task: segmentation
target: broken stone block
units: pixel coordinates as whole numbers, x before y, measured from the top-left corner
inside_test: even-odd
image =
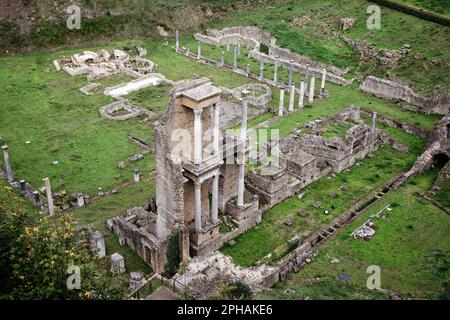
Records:
[[[313,206],[317,209],[319,209],[323,206],[322,205],[320,201],[316,201]]]
[[[139,288],[142,284],[144,279],[144,277],[143,273],[139,271],[135,271],[130,273],[130,284],[129,289],[130,291],[134,291]]]
[[[118,275],[124,273],[125,271],[124,257],[119,254],[117,252],[111,255],[111,266],[110,270],[113,275]]]
[[[336,258],[335,258],[331,260],[332,265],[333,264],[340,263],[340,261]]]
[[[343,32],[344,31],[351,29],[354,25],[356,21],[356,18],[352,17],[345,17],[340,20],[340,28]]]
[[[345,282],[347,282],[351,280],[351,276],[347,274],[344,272],[340,272],[337,277],[338,280]]]
[[[91,250],[95,250],[97,254],[98,258],[102,258],[106,256],[106,251],[104,239],[103,235],[97,230],[91,234],[90,238],[90,242]]]
[[[291,219],[290,219],[284,222],[286,224],[284,225],[290,226],[295,222]]]
[[[106,219],[106,226],[108,230],[112,231],[113,229],[113,223],[112,219],[108,219],[107,221]]]
[[[306,217],[308,214],[309,213],[305,210],[303,209],[299,211],[298,214],[300,217]]]

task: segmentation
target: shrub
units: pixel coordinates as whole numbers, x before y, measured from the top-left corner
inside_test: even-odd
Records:
[[[166,253],[167,261],[164,267],[165,272],[168,276],[172,277],[178,270],[180,264],[180,260],[179,237],[179,233],[175,230],[170,236],[168,242],[167,249]]]

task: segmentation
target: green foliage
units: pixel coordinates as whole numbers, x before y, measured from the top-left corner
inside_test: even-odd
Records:
[[[213,299],[228,300],[249,300],[253,294],[249,286],[242,282],[238,281],[231,284],[223,284],[216,287],[216,293],[213,297]]]
[[[164,267],[164,270],[167,275],[171,277],[172,276],[177,272],[180,264],[180,258],[179,237],[179,233],[178,231],[174,231],[169,237],[167,246],[166,255],[167,261]]]
[[[0,259],[4,265],[11,266],[3,271],[1,275],[1,293],[4,298],[21,299],[95,299],[118,298],[123,296],[123,285],[111,284],[106,275],[106,266],[100,266],[93,256],[90,251],[86,234],[75,231],[73,218],[68,214],[58,214],[54,216],[32,210],[26,208],[22,199],[13,194],[12,190],[8,186],[5,191],[9,200],[0,202],[0,252]],[[67,281],[71,274],[67,273],[68,268],[73,265],[78,266],[81,272],[81,288],[70,290],[67,286]]]

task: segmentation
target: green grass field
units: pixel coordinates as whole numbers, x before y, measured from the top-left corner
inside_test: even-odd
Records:
[[[319,253],[314,262],[306,265],[296,274],[292,275],[289,280],[276,285],[273,290],[262,293],[258,298],[289,298],[283,293],[286,288],[290,288],[297,292],[291,298],[307,295],[314,299],[326,298],[331,299],[341,299],[356,298],[348,293],[356,291],[360,297],[370,293],[366,288],[367,275],[366,270],[369,265],[378,265],[381,269],[381,288],[400,293],[402,298],[434,298],[440,287],[439,279],[425,270],[424,265],[426,256],[436,249],[448,249],[450,245],[448,234],[450,226],[450,221],[447,214],[430,203],[422,203],[414,192],[418,190],[426,190],[430,188],[437,174],[437,170],[430,170],[412,180],[400,188],[388,194],[373,206],[365,210],[362,215],[328,243],[319,249]],[[376,235],[369,241],[354,239],[349,235],[372,215],[378,212],[390,203],[393,211],[387,212],[389,220],[375,219]],[[336,280],[336,275],[342,271],[351,276],[350,284],[344,284]],[[337,284],[336,288],[323,292],[322,290],[330,287],[329,282]],[[330,263],[334,259],[338,259],[340,263]]]
[[[153,144],[153,127],[137,119],[117,122],[102,119],[99,114],[99,107],[114,101],[100,90],[87,97],[77,89],[89,83],[84,76],[71,77],[64,72],[56,72],[51,61],[87,50],[115,48],[134,43],[147,48],[149,57],[157,66],[155,71],[174,81],[208,76],[216,86],[231,88],[256,81],[203,64],[173,51],[174,37],[137,39],[131,33],[126,39],[99,45],[95,42],[82,44],[77,48],[64,48],[57,52],[38,52],[0,57],[0,135],[9,146],[12,165],[17,179],[24,179],[38,189],[46,176],[50,178],[53,191],[82,192],[95,196],[99,187],[105,192],[132,180],[132,170],[137,168],[146,173],[155,170],[154,154],[121,170],[117,165],[140,150],[127,139],[131,134]],[[349,79],[370,74],[386,78],[389,73],[416,86],[425,93],[430,93],[434,88],[449,89],[450,34],[447,28],[382,7],[382,30],[367,30],[366,23],[368,1],[297,0],[284,2],[268,9],[239,10],[200,29],[212,27],[219,28],[236,25],[254,25],[265,29],[278,39],[279,45],[324,63],[351,69],[345,77]],[[437,280],[419,269],[424,257],[431,249],[448,247],[448,217],[431,204],[422,204],[413,193],[417,190],[427,191],[436,175],[436,171],[430,171],[385,197],[351,226],[321,250],[316,262],[308,266],[286,283],[278,284],[273,291],[263,293],[257,298],[297,299],[301,297],[360,299],[387,298],[384,294],[364,290],[365,265],[376,263],[382,265],[385,287],[413,297],[431,297],[438,285]],[[281,203],[266,213],[261,224],[237,238],[235,245],[221,248],[240,265],[248,267],[272,252],[272,263],[287,253],[289,239],[296,235],[307,236],[395,176],[411,167],[425,145],[423,140],[378,123],[378,127],[411,149],[411,153],[403,154],[386,145],[348,172],[324,178],[307,187],[303,200],[294,197]],[[351,85],[343,87],[327,83],[329,99],[316,99],[313,104],[279,119],[269,111],[249,121],[249,128],[262,123],[269,129],[278,129],[283,137],[311,120],[323,117],[332,117],[351,105],[356,106],[429,131],[441,117],[408,111],[395,104],[359,91],[359,81]],[[139,270],[149,273],[150,269],[128,246],[120,247],[116,236],[108,232],[103,224],[107,218],[126,214],[127,209],[143,205],[155,192],[155,183],[153,179],[120,190],[117,194],[97,200],[73,213],[80,225],[93,224],[105,234],[107,255],[117,252],[125,256],[127,272]],[[340,38],[344,34],[359,40],[365,39],[379,48],[398,49],[406,43],[411,44],[412,52],[390,71],[371,61],[359,61],[358,54]],[[375,210],[390,201],[397,203],[391,220],[380,222],[380,231],[371,242],[356,242],[348,238],[349,232]],[[167,107],[170,86],[164,85],[133,92],[125,98],[160,115]],[[225,63],[232,64],[233,50],[202,44],[202,55],[219,61],[221,51],[225,51]],[[238,59],[238,67],[245,70],[248,63],[253,74],[259,73],[259,62],[248,57],[244,47]],[[448,6],[425,0],[406,0],[425,8],[448,14]],[[353,15],[358,21],[352,29],[344,33],[339,30],[339,18]],[[188,46],[196,53],[197,42],[192,36],[193,30],[181,34],[181,46]],[[105,88],[131,80],[128,76],[114,76],[99,81]],[[345,271],[352,275],[351,284],[343,284],[335,279],[337,271]],[[444,185],[435,197],[448,206],[448,186]],[[274,89],[269,107],[276,113],[279,102],[279,89]],[[331,126],[325,134],[329,137],[343,135],[346,128]],[[288,82],[288,70],[279,68],[278,81]],[[264,77],[273,79],[273,66],[265,66]],[[298,18],[306,16],[312,18],[303,25],[297,23]],[[289,286],[297,293],[287,296],[282,292]],[[341,264],[329,264],[330,257],[340,258]],[[3,180],[0,184],[0,200],[5,198]],[[347,192],[338,190],[344,182],[351,187]],[[299,209],[308,211],[306,218],[297,215]],[[293,79],[297,85],[304,75],[296,74]],[[316,209],[312,204],[321,201],[322,208]],[[290,227],[285,224],[289,218],[295,222]],[[285,95],[284,106],[288,105],[289,94]],[[317,276],[322,280],[307,282]],[[166,5],[177,7],[179,2]],[[317,78],[316,91],[320,87]]]
[[[296,235],[305,238],[325,224],[346,211],[349,207],[381,187],[392,178],[411,167],[424,145],[424,141],[394,129],[396,133],[395,138],[411,147],[411,152],[407,154],[400,153],[389,146],[383,146],[370,157],[363,160],[359,164],[352,167],[350,171],[323,178],[304,188],[305,195],[303,199],[299,199],[295,196],[279,204],[264,214],[261,224],[236,238],[233,246],[227,245],[222,248],[222,252],[233,257],[234,262],[243,266],[249,266],[262,259],[271,252],[273,258],[267,262],[279,259],[282,255],[287,253],[287,242]],[[339,190],[339,186],[346,184],[350,187],[348,191]],[[301,217],[297,214],[300,210],[304,210],[308,213],[306,217]],[[321,202],[321,208],[313,207],[316,202]],[[289,226],[284,223],[288,220],[293,220],[293,224]],[[323,214],[325,210],[329,211],[328,215]],[[334,197],[329,195],[335,193]]]
[[[337,2],[330,0],[315,0],[311,1],[299,0],[276,6],[270,9],[258,9],[248,12],[243,12],[213,25],[218,28],[234,25],[254,25],[263,28],[276,37],[280,46],[288,48],[295,52],[311,57],[318,61],[344,68],[348,67],[352,69],[351,74],[372,74],[387,78],[387,70],[371,62],[359,63],[357,54],[340,38],[339,23],[339,18],[350,16],[357,17],[355,27],[344,33],[354,39],[365,39],[379,48],[398,49],[406,43],[412,45],[412,53],[390,72],[402,79],[418,86],[428,93],[437,84],[442,87],[449,89],[450,72],[445,68],[445,64],[450,58],[450,36],[446,27],[428,22],[381,6],[381,30],[367,30],[366,21],[368,16],[366,12],[370,2],[361,0],[345,0]],[[306,15],[311,19],[303,25],[296,25],[294,19]],[[413,57],[417,52],[423,59],[416,60]],[[437,60],[435,64],[429,62],[433,59]]]

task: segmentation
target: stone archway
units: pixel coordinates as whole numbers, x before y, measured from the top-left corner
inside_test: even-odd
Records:
[[[440,168],[444,167],[449,160],[450,160],[449,156],[444,153],[438,153],[433,156],[433,165],[436,167]]]

